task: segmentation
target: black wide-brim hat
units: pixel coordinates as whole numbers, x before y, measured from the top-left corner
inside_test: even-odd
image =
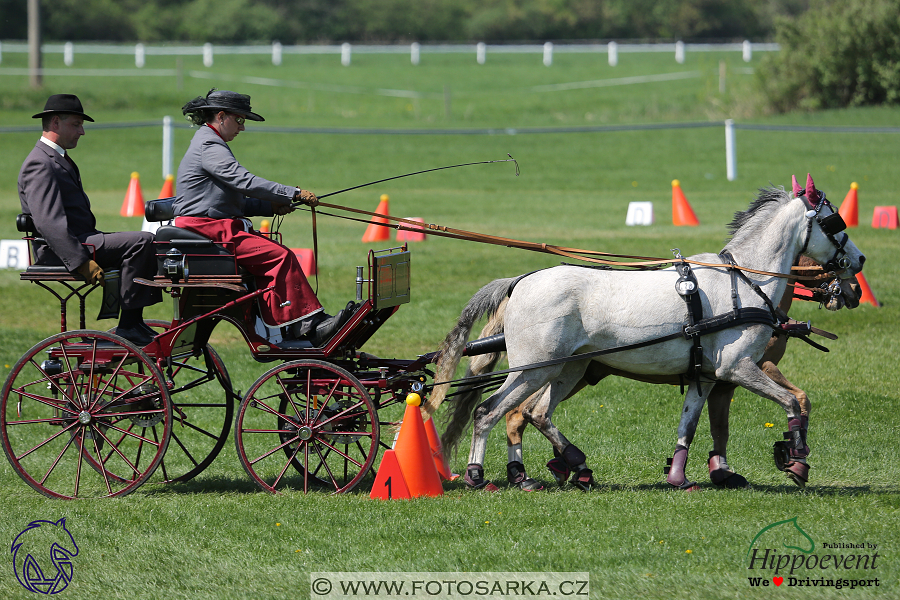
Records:
[[[198,110],[221,110],[240,115],[248,119],[255,121],[264,121],[265,119],[258,114],[252,112],[250,102],[250,96],[226,90],[214,90],[209,92],[205,98],[199,97],[192,101],[184,105],[182,109],[184,114]]]
[[[84,113],[82,104],[78,97],[73,94],[56,94],[49,97],[42,112],[36,114],[31,118],[41,118],[48,115],[55,114],[73,114],[81,116],[86,121],[94,122],[94,119]]]

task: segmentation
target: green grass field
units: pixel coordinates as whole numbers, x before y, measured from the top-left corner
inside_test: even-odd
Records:
[[[373,211],[381,194],[389,194],[391,214],[506,237],[614,252],[666,257],[675,246],[685,254],[721,250],[733,212],[745,209],[759,187],[811,173],[836,205],[859,182],[860,227],[849,232],[867,258],[865,277],[883,306],[831,313],[804,302],[791,315],[839,335],[827,355],[795,341],[781,365],[788,376],[808,392],[812,402],[810,485],[800,491],[773,467],[771,448],[785,427],[784,412],[773,403],[739,390],[732,405],[730,463],[753,483],[752,491],[719,491],[707,481],[704,462],[711,447],[708,424],[701,421],[687,471],[703,488],[692,495],[669,490],[661,468],[672,452],[681,400],[677,388],[607,380],[559,407],[555,422],[587,455],[599,487],[590,493],[549,487],[549,446],[534,430],[526,433],[525,452],[530,474],[548,482],[547,492],[526,494],[505,486],[506,447],[501,430],[492,435],[485,469],[502,488],[498,494],[473,493],[451,482],[442,498],[387,502],[369,500],[367,488],[334,497],[320,493],[267,495],[252,485],[238,462],[231,438],[213,465],[191,482],[168,487],[147,485],[125,499],[67,502],[45,499],[20,480],[6,460],[0,460],[0,542],[10,543],[32,520],[65,518],[80,549],[66,598],[308,598],[311,572],[589,571],[593,598],[768,598],[781,593],[798,598],[900,598],[900,498],[898,452],[900,277],[898,232],[869,227],[875,205],[899,205],[898,135],[737,131],[738,180],[726,181],[723,128],[534,135],[295,135],[264,132],[267,125],[321,127],[474,127],[509,128],[704,121],[733,117],[739,122],[832,126],[899,126],[900,109],[875,108],[750,119],[751,78],[737,54],[689,53],[683,66],[663,54],[622,54],[615,69],[601,56],[558,54],[551,69],[541,66],[539,55],[491,55],[482,67],[469,55],[423,55],[422,64],[413,68],[405,55],[358,55],[347,69],[333,56],[286,57],[283,67],[272,67],[267,57],[220,56],[212,69],[202,69],[199,57],[184,60],[183,89],[174,78],[47,76],[45,91],[29,91],[25,77],[0,73],[0,127],[31,125],[49,93],[75,92],[98,124],[160,119],[213,86],[249,93],[267,123],[250,126],[231,146],[240,162],[260,176],[323,193],[398,174],[451,164],[516,157],[522,176],[509,164],[481,165],[403,179],[332,197],[334,203]],[[469,297],[486,282],[558,263],[548,255],[435,238],[413,245],[412,301],[389,320],[363,350],[385,357],[409,358],[436,349]],[[757,532],[770,524],[794,517],[824,555],[823,544],[878,544],[876,570],[810,570],[812,578],[880,579],[874,588],[751,588],[747,578],[775,573],[748,569],[748,549]],[[131,171],[140,171],[146,199],[160,190],[160,127],[126,129],[89,129],[73,153],[103,230],[138,229],[140,221],[118,216]],[[32,346],[58,330],[58,306],[46,292],[18,280],[18,272],[0,269],[0,377]],[[366,263],[362,224],[324,217],[319,219],[319,296],[332,311],[355,295],[355,266]],[[16,239],[17,170],[39,134],[0,133],[0,239]],[[212,338],[237,388],[245,391],[268,367],[253,361],[233,330],[223,328]],[[679,72],[699,73],[684,80],[554,92],[534,92],[536,86]],[[702,224],[690,229],[671,226],[671,180],[677,178]],[[308,213],[289,215],[281,229],[288,246],[311,247]],[[629,201],[654,201],[657,222],[649,228],[624,226]],[[132,68],[132,57],[77,55],[74,68]],[[15,579],[9,553],[0,568],[0,597],[29,597]],[[718,92],[718,60],[727,60],[730,74],[726,95]],[[176,165],[193,132],[175,130]],[[171,300],[148,310],[149,317],[171,319]],[[147,68],[175,68],[172,57],[148,57]],[[248,76],[296,82],[279,87],[247,83]],[[96,298],[88,307],[88,328],[106,329],[114,323],[94,321]],[[378,95],[383,88],[416,91],[418,99]],[[24,66],[25,56],[5,53],[2,68]],[[453,471],[463,472],[467,451],[452,460]],[[359,87],[360,93],[325,90],[329,86]],[[445,114],[444,87],[451,89],[451,112]],[[59,69],[62,58],[49,56],[44,66]]]

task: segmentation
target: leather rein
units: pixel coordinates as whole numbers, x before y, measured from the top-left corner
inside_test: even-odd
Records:
[[[601,252],[519,240],[463,230],[435,224],[424,223],[344,206],[320,202],[316,206],[311,208],[313,219],[313,239],[317,240],[315,215],[317,206],[339,210],[396,222],[396,226],[385,222],[378,225],[403,231],[426,232],[431,235],[552,254],[614,268],[630,268],[640,270],[661,268],[683,262],[692,265],[722,269],[723,263],[709,263],[686,258],[680,259],[666,259]],[[729,268],[770,277],[787,278],[798,280],[815,280],[817,275],[801,275],[780,273],[754,269],[733,264]],[[329,216],[368,223],[371,221],[335,214],[322,212]],[[608,258],[629,259],[628,261],[610,260]]]

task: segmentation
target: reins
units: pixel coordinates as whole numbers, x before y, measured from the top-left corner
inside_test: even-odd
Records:
[[[329,203],[319,202],[317,208],[322,207],[339,210],[396,222],[398,224],[379,223],[380,226],[407,231],[426,232],[431,235],[552,254],[586,262],[607,266],[611,268],[652,269],[672,265],[681,260],[619,254],[557,246],[550,244],[525,241],[468,231],[435,224],[417,222],[411,220]],[[736,268],[742,271],[770,277],[787,278],[798,280],[814,280],[817,276],[808,276],[770,272],[737,265],[724,265],[720,263],[710,263],[684,258],[685,262],[692,265],[716,268]],[[371,221],[330,213],[320,212],[320,214],[367,223]],[[611,260],[599,257],[630,259],[629,261]]]

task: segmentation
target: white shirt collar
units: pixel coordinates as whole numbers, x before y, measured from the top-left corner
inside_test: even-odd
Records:
[[[62,156],[64,157],[66,155],[66,151],[60,146],[47,138],[42,136],[39,140],[52,148]]]

